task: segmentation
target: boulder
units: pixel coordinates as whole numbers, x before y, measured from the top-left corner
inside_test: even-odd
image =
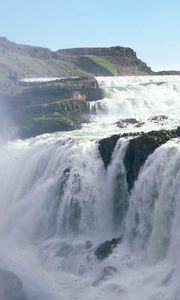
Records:
[[[171,139],[174,138],[180,137],[180,127],[175,130],[169,130],[153,131],[146,133],[145,133],[138,137],[134,139],[130,140],[124,159],[124,163],[126,170],[127,181],[129,189],[130,191],[133,187],[134,183],[138,176],[140,169],[145,162],[149,155],[153,153],[156,149]]]
[[[112,253],[114,248],[121,242],[122,238],[123,237],[118,237],[120,238],[114,238],[111,240],[110,241],[108,240],[100,244],[95,251],[95,253],[94,253],[96,257],[100,260],[104,260],[106,258]]]
[[[133,189],[134,181],[137,179],[140,169],[145,162],[149,155],[153,153],[156,149],[171,139],[174,138],[180,137],[180,127],[176,128],[178,129],[172,130],[167,130],[153,131],[146,133],[141,132],[135,133],[129,133],[114,135],[108,138],[103,139],[99,141],[98,149],[101,157],[104,163],[105,168],[107,168],[111,161],[112,155],[117,142],[119,138],[132,137],[136,137],[129,141],[125,155],[124,159],[124,163],[126,170],[127,181],[129,190]]]
[[[13,273],[3,269],[0,269],[0,299],[3,300],[26,300],[26,297],[23,290],[23,285],[20,279]]]
[[[134,137],[138,136],[142,134],[142,132],[129,132],[131,133],[127,133],[114,135],[110,137],[102,139],[98,141],[98,149],[101,157],[104,163],[105,168],[107,168],[111,161],[112,155],[117,142],[120,138],[123,138]]]

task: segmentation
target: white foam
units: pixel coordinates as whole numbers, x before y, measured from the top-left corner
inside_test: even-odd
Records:
[[[179,300],[179,290],[180,258],[179,252],[180,238],[179,228],[180,212],[179,206],[180,194],[179,186],[180,172],[180,145],[178,139],[169,142],[157,150],[149,157],[141,171],[131,195],[128,196],[123,159],[128,141],[123,140],[119,141],[112,157],[112,163],[106,171],[98,153],[96,140],[114,133],[175,127],[179,124],[179,104],[180,80],[178,76],[152,77],[137,77],[97,78],[107,96],[100,104],[104,110],[104,114],[99,106],[91,124],[86,125],[80,130],[71,132],[48,134],[23,141],[19,140],[2,145],[0,151],[0,266],[13,272],[21,278],[29,300],[75,300]],[[107,259],[98,262],[94,252],[99,243],[118,235],[123,233],[124,239]],[[125,117],[135,117],[145,123],[141,129],[132,124],[127,124],[126,128],[119,129],[114,122]],[[118,205],[122,201],[130,201],[126,219],[118,221]],[[168,119],[149,119],[149,117],[165,114]]]

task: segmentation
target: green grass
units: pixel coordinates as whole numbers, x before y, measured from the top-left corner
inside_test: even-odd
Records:
[[[104,58],[99,56],[91,55],[87,55],[89,56],[85,56],[87,57],[94,62],[107,70],[111,75],[115,76],[119,75],[118,74],[116,67],[107,60]]]
[[[31,56],[18,53],[10,51],[8,51],[3,55],[11,62],[12,68],[17,69],[17,68],[22,70],[22,74],[24,72],[26,77],[27,76],[33,73],[33,76],[47,76],[51,77],[78,76],[87,76],[88,74],[82,70],[78,68],[72,64],[67,63],[60,59],[53,59],[55,58],[47,59],[40,59],[32,57]]]
[[[35,117],[25,121],[20,127],[21,135],[23,138],[27,138],[33,136],[40,135],[44,133],[60,131],[72,130],[77,128],[77,126],[76,122],[69,117],[68,116],[64,116],[58,113],[55,113],[54,116],[48,116],[42,115],[44,116]]]

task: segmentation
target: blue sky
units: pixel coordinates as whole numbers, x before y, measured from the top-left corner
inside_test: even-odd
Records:
[[[9,39],[19,43],[23,43],[48,47],[55,50],[62,48],[89,46],[112,46],[116,45],[132,47],[137,53],[138,57],[142,59],[155,69],[180,69],[180,0],[80,0],[0,0],[0,36],[5,36]]]

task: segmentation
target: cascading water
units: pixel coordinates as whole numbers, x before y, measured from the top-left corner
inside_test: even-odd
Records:
[[[179,102],[180,84],[180,77],[175,76],[145,77],[98,78],[106,98],[99,103],[91,103],[92,114],[92,122],[84,125],[82,129],[72,132],[48,134],[23,141],[19,140],[1,144],[0,153],[0,267],[13,272],[21,279],[28,300],[68,300],[72,299],[101,300],[179,300],[179,287],[180,259],[179,251],[180,241],[179,225],[180,219],[180,141],[176,139],[170,141],[156,150],[147,160],[141,170],[133,189],[129,193],[126,181],[126,172],[123,161],[128,143],[128,139],[120,139],[115,148],[110,165],[106,171],[99,153],[97,139],[119,132],[134,132],[144,130],[167,128],[175,128],[179,122],[180,106]],[[124,236],[122,241],[105,260],[99,261],[94,254],[96,248],[100,243],[120,235]],[[126,118],[130,120],[123,121],[124,127],[118,128],[116,122]],[[136,118],[137,122],[132,122],[132,118]]]

